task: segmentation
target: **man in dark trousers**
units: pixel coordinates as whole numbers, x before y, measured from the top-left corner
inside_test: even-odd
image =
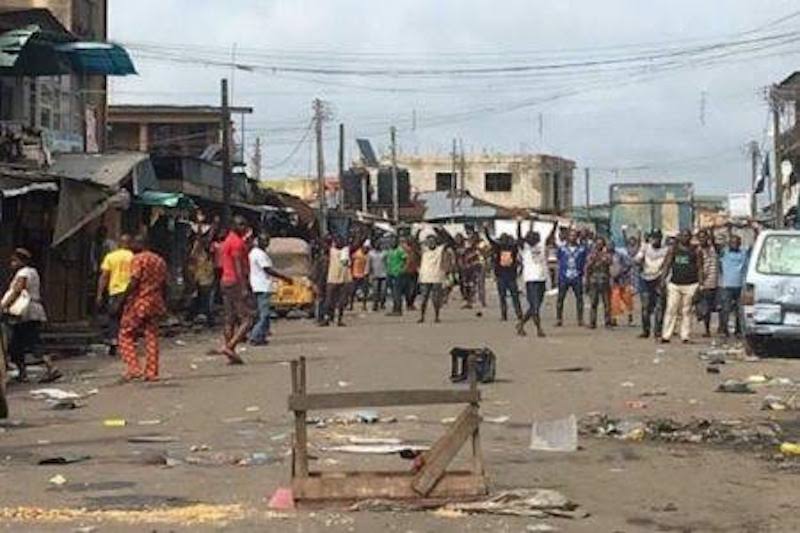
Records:
[[[557,252],[558,268],[558,284],[557,317],[556,326],[563,326],[563,307],[567,292],[571,289],[575,295],[578,325],[582,327],[584,306],[583,297],[583,280],[588,252],[587,247],[579,242],[577,230],[571,228],[567,238],[567,242],[559,247]]]
[[[492,248],[494,268],[497,284],[501,310],[501,320],[508,321],[508,311],[506,298],[510,293],[517,320],[522,321],[522,315],[517,278],[519,271],[519,250],[517,242],[508,234],[502,234],[499,240],[495,240],[489,235],[488,228],[485,228],[485,235]]]

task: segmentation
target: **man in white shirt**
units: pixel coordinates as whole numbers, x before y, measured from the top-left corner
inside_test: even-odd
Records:
[[[434,228],[435,235],[428,235],[421,247],[421,261],[419,271],[419,280],[422,299],[420,318],[417,323],[424,323],[429,299],[433,299],[434,319],[435,323],[440,323],[440,312],[443,301],[443,285],[446,275],[443,261],[445,249],[454,246],[454,241],[447,232],[439,228]],[[419,240],[419,232],[416,239]]]
[[[654,338],[659,339],[662,331],[665,303],[665,295],[662,282],[664,262],[668,252],[668,248],[662,245],[662,234],[658,229],[651,233],[647,243],[642,245],[634,258],[635,262],[641,265],[641,284],[640,288],[642,323],[643,330],[639,337],[644,338],[650,337],[651,332],[651,325],[654,332]]]
[[[293,283],[291,278],[273,269],[273,263],[266,251],[269,245],[270,239],[268,234],[262,233],[258,238],[257,242],[249,252],[249,279],[251,288],[256,300],[258,312],[258,317],[249,335],[249,342],[253,345],[265,345],[270,331],[270,305],[273,288],[272,277],[284,280],[288,285]]]
[[[538,337],[546,336],[541,325],[540,310],[543,302],[546,286],[546,281],[548,274],[548,254],[546,242],[542,240],[539,233],[531,230],[522,239],[521,232],[521,221],[518,225],[518,240],[520,248],[520,255],[522,266],[522,275],[525,285],[528,304],[528,309],[523,317],[517,324],[517,332],[521,337],[526,335],[524,327],[529,320],[533,319],[537,332]],[[557,222],[554,222],[552,234],[555,233]]]

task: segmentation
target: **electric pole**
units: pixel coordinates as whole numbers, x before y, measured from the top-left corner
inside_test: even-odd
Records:
[[[226,226],[229,225],[231,217],[231,202],[232,180],[231,157],[231,126],[228,89],[228,79],[221,79],[221,107],[222,115],[221,119],[222,137],[222,178],[223,200],[223,221]]]
[[[399,200],[398,179],[397,158],[396,135],[396,129],[393,125],[390,129],[391,155],[392,169],[391,168],[392,178],[392,186],[393,218],[395,223],[399,223]]]
[[[459,139],[460,159],[460,186],[459,203],[465,192],[466,188],[466,162],[464,148],[462,139]]]
[[[252,163],[253,175],[256,180],[261,180],[262,162],[261,138],[256,136],[254,151],[251,163]]]
[[[774,160],[775,192],[776,196],[774,205],[775,211],[775,227],[779,229],[783,227],[783,180],[781,164],[783,159],[782,152],[782,145],[780,137],[780,107],[777,95],[773,92],[771,100],[773,119]]]
[[[457,162],[456,164],[457,156],[457,142],[454,137],[452,145],[452,151],[451,155],[452,159],[452,167],[450,185],[451,209],[451,215],[455,213],[455,205],[457,189],[458,185],[457,172]]]
[[[340,210],[344,208],[344,183],[345,137],[345,128],[344,123],[339,123],[339,141],[338,164],[339,190],[339,208]]]
[[[321,99],[316,98],[313,103],[315,131],[316,135],[317,168],[319,215],[320,233],[322,237],[326,236],[328,231],[327,224],[327,202],[325,186],[325,170],[323,138],[324,105]]]
[[[591,219],[591,214],[590,191],[590,168],[586,167],[585,170],[585,202],[587,215],[587,219]]]
[[[760,152],[758,142],[752,140],[749,145],[749,149],[751,157],[751,217],[757,217],[757,196],[756,191],[758,179],[758,168]]]

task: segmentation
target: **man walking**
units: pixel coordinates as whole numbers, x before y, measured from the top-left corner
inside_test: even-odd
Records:
[[[518,336],[526,336],[524,326],[529,320],[533,319],[539,337],[545,336],[541,323],[540,311],[544,298],[548,272],[547,263],[547,246],[537,231],[529,230],[523,239],[520,220],[517,232],[521,246],[520,255],[522,267],[522,275],[525,285],[528,308],[522,320],[518,322],[517,329]],[[557,223],[554,223],[553,231]]]
[[[373,312],[385,309],[387,272],[386,267],[386,253],[381,242],[377,241],[372,249],[369,250],[368,257],[368,274],[371,284],[371,288],[373,300]]]
[[[710,326],[712,314],[716,308],[719,279],[719,272],[718,255],[714,239],[713,232],[703,230],[698,235],[700,247],[699,251],[702,257],[703,270],[702,281],[700,287],[700,315],[703,321],[705,329],[703,336],[707,338],[711,336]],[[723,328],[719,327],[720,333]]]
[[[668,252],[667,248],[663,246],[661,230],[655,230],[650,235],[649,241],[643,245],[635,255],[635,261],[640,265],[641,271],[640,277],[641,281],[640,291],[641,305],[642,331],[639,338],[648,338],[652,330],[654,338],[659,339],[662,332],[665,296],[662,283],[664,262]]]
[[[556,326],[560,328],[563,324],[563,307],[567,292],[572,289],[576,302],[577,319],[579,327],[583,325],[583,312],[584,308],[583,295],[583,280],[587,255],[587,248],[578,242],[578,231],[572,228],[568,233],[567,242],[559,247],[557,252],[558,268],[558,278],[557,317]]]
[[[129,381],[143,378],[147,381],[157,381],[159,374],[159,321],[166,313],[165,293],[167,285],[167,267],[165,261],[158,255],[148,250],[144,238],[140,236],[134,239],[132,246],[134,256],[131,262],[130,281],[125,292],[121,297],[123,310],[120,322],[119,341],[119,349],[122,359],[126,365],[126,371],[122,380]],[[136,350],[136,344],[140,336],[144,337],[146,358],[144,374],[141,370]]]
[[[424,323],[429,301],[432,297],[435,317],[433,322],[440,323],[440,311],[443,299],[443,285],[446,273],[443,262],[445,249],[449,246],[451,247],[455,244],[449,234],[439,228],[434,228],[435,234],[427,236],[422,247],[421,260],[419,271],[419,280],[422,298],[420,317],[417,323]]]
[[[406,253],[399,240],[395,237],[394,246],[388,252],[386,258],[387,280],[387,285],[392,294],[392,311],[387,315],[392,316],[402,316],[403,301],[404,289],[403,285],[405,266],[407,259]]]
[[[681,325],[680,338],[685,343],[689,343],[692,325],[692,300],[702,278],[703,262],[701,254],[691,242],[692,236],[691,231],[683,230],[670,250],[664,262],[664,272],[670,274],[671,278],[667,285],[667,303],[661,342],[668,343],[673,335],[680,314]]]
[[[721,257],[721,289],[722,305],[720,315],[720,332],[725,338],[729,337],[729,318],[732,312],[735,317],[735,326],[734,335],[740,336],[742,331],[740,301],[742,288],[746,271],[750,250],[744,250],[741,246],[741,238],[737,235],[729,235],[729,245],[723,251]]]
[[[350,284],[352,280],[351,273],[351,264],[350,249],[342,235],[336,235],[329,252],[328,274],[326,282],[325,317],[322,326],[328,326],[335,318],[337,326],[344,326],[343,319],[343,314]]]
[[[273,263],[267,252],[270,241],[270,236],[264,232],[258,236],[257,242],[249,252],[249,280],[251,289],[255,297],[258,315],[254,325],[249,335],[249,343],[255,346],[266,345],[270,330],[271,299],[273,291],[272,277],[284,280],[289,286],[293,284],[293,279],[273,269]]]
[[[248,248],[245,240],[248,230],[245,220],[239,216],[233,218],[233,225],[222,244],[220,252],[220,259],[222,270],[220,282],[225,312],[224,345],[221,351],[227,357],[229,364],[242,365],[243,361],[236,352],[236,346],[245,340],[253,325],[253,312],[250,301],[251,295],[248,273],[249,269]]]
[[[612,326],[610,305],[611,285],[611,268],[614,258],[604,238],[598,237],[591,252],[588,256],[586,267],[586,286],[589,290],[591,306],[589,328],[593,329],[597,327],[597,317],[599,303],[602,299],[604,314],[604,326],[607,328]]]
[[[96,308],[99,309],[102,305],[104,297],[107,293],[106,308],[109,322],[107,331],[112,356],[117,347],[122,298],[128,287],[131,275],[131,265],[134,255],[131,249],[131,239],[129,234],[122,234],[119,240],[118,248],[106,254],[101,263],[96,296]]]
[[[498,241],[493,240],[488,232],[488,228],[485,228],[486,237],[493,250],[493,261],[501,310],[501,321],[507,321],[508,307],[506,296],[510,295],[518,322],[522,320],[522,315],[517,278],[519,271],[519,255],[518,244],[509,234],[502,234]]]
[[[356,300],[360,295],[362,306],[362,310],[366,312],[369,295],[369,244],[365,240],[361,245],[356,248],[351,257],[351,262],[352,288],[349,300],[349,308],[352,312]]]

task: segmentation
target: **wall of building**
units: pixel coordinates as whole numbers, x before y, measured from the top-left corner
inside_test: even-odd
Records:
[[[171,155],[193,157],[199,157],[208,146],[220,143],[220,122],[196,123],[122,122],[112,118],[108,136],[108,145],[111,150],[123,150],[142,151],[160,155]]]
[[[86,113],[93,115],[95,124],[93,138],[97,140],[98,149],[103,150],[105,146],[107,107],[107,80],[105,76],[88,76],[84,78],[75,75],[37,79],[43,102],[49,97],[55,111],[61,114],[58,122],[50,123],[48,109],[34,117],[27,109],[24,118],[26,124],[54,131],[55,151],[69,151],[82,150]],[[102,41],[107,40],[107,0],[1,0],[0,5],[4,10],[23,9],[48,9],[66,28],[80,39]],[[30,102],[30,92],[26,86],[25,92],[17,93],[23,102]],[[67,121],[64,127],[60,125],[63,116]]]
[[[466,155],[463,167],[463,177],[461,161],[456,161],[456,174],[459,188],[463,185],[474,197],[510,208],[533,209],[557,212],[568,211],[572,206],[572,186],[574,162],[557,157],[537,155],[482,155]],[[412,191],[424,192],[437,190],[437,174],[453,174],[453,159],[448,156],[398,156],[398,165],[409,170]],[[487,190],[487,174],[510,174],[510,190]],[[505,177],[495,179],[495,186],[505,181]]]

